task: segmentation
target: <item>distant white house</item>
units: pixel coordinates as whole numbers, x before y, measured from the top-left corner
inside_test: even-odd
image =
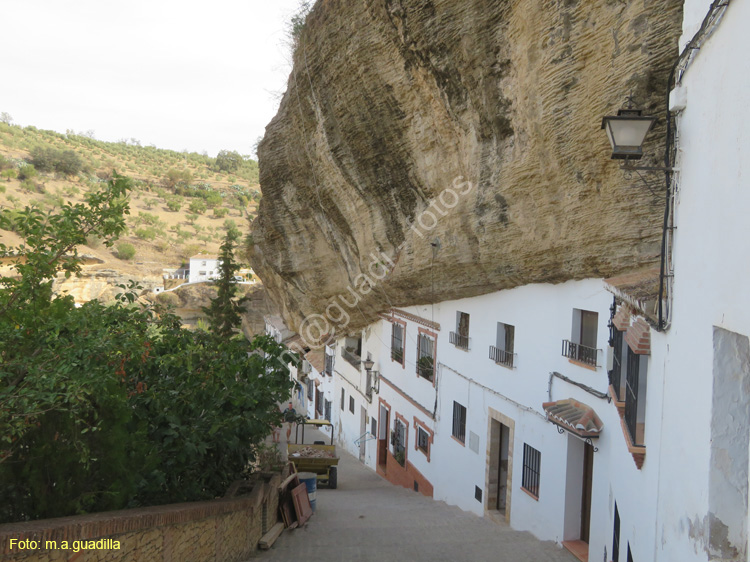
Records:
[[[193,283],[217,279],[220,275],[219,269],[221,262],[216,255],[202,253],[191,257],[189,267],[189,283]]]

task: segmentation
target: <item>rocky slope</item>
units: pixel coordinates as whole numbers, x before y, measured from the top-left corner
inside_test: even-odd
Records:
[[[647,113],[664,115],[668,72],[676,57],[682,4],[679,0],[651,2],[518,0],[509,2],[479,0],[319,0],[301,34],[287,91],[259,149],[262,201],[255,225],[254,267],[291,326],[299,329],[305,317],[329,311],[328,325],[341,316],[334,301],[349,313],[348,330],[371,322],[383,308],[471,296],[529,283],[609,276],[658,262],[663,206],[662,185],[652,193],[636,180],[628,180],[609,157],[608,142],[600,127],[602,115],[615,113],[629,93]],[[657,157],[663,153],[663,118],[644,151]],[[373,255],[391,271],[371,290],[361,274],[369,269],[382,275]],[[458,197],[440,193],[454,185]]]

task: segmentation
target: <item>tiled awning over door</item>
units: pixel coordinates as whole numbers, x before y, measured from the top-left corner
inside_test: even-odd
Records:
[[[576,435],[583,438],[597,438],[603,429],[603,424],[593,408],[585,404],[571,398],[554,402],[543,403],[543,408],[547,415],[547,419],[551,422]]]

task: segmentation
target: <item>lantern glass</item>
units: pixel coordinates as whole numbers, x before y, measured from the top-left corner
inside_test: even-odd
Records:
[[[368,359],[363,362],[366,371],[371,371],[374,365],[374,362],[370,359]]]
[[[642,146],[646,136],[656,121],[656,117],[646,116],[641,116],[641,110],[620,110],[617,116],[608,116],[603,118],[602,127],[606,131],[613,150],[612,159],[639,159],[642,155]]]

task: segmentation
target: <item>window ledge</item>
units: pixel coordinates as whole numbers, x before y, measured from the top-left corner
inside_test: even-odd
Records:
[[[451,434],[451,438],[456,442],[462,446],[465,447],[465,442],[460,441],[459,439],[452,435]]]
[[[510,370],[514,370],[515,368],[515,367],[511,365],[507,365],[506,363],[495,361],[495,364],[499,366],[503,367]]]
[[[595,372],[600,368],[597,366],[593,366],[589,364],[576,360],[568,358],[569,362],[570,363]]]
[[[533,499],[538,502],[539,501],[539,497],[535,495],[524,487],[519,488],[530,497]]]
[[[615,392],[614,388],[610,383],[609,388],[609,394],[613,402],[616,407],[621,418],[624,417],[625,406],[625,402],[619,400]]]

